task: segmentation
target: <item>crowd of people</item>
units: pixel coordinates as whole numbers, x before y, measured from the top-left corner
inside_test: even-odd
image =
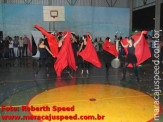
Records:
[[[14,36],[14,38],[13,38],[9,36],[8,36],[3,40],[4,39],[0,39],[0,58],[7,58],[5,59],[11,58],[15,58],[19,57],[21,58],[25,56],[27,57],[28,55],[28,43],[26,35],[24,37]]]

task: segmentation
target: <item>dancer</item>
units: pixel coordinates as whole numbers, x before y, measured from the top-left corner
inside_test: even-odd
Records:
[[[81,65],[82,71],[81,70],[81,75],[83,75],[84,71],[85,68],[86,70],[87,76],[89,73],[89,62],[85,61],[87,60],[82,59]],[[83,42],[81,44],[79,51],[80,52],[84,50],[87,44],[86,34],[85,36],[84,34],[83,38]]]
[[[92,39],[92,38],[88,32],[83,38],[83,42],[82,42],[80,47],[79,50],[78,55],[82,57],[82,63],[81,67],[82,67],[81,75],[83,75],[84,71],[84,67],[86,69],[87,75],[89,74],[89,70],[88,69],[89,67],[89,63],[91,63],[96,66],[96,67],[101,68],[102,65],[98,57],[93,45],[91,41]]]
[[[77,53],[79,49],[78,48],[78,42],[77,38],[75,34],[71,33],[72,45],[74,55],[76,63],[76,67],[78,68],[78,62]]]
[[[134,42],[134,39],[131,37],[127,38],[127,40],[128,44],[126,45],[124,45],[121,41],[122,46],[125,48],[127,48],[128,53],[125,64],[124,63],[123,72],[123,77],[121,81],[124,81],[126,78],[126,69],[129,63],[131,63],[134,69],[135,74],[138,82],[139,82],[138,70],[137,69],[136,62],[137,64],[137,59],[135,55],[135,48],[140,41],[143,35],[143,32],[142,32],[138,40]]]
[[[63,70],[64,69],[68,66],[70,68],[74,69],[76,72],[76,64],[74,56],[72,47],[70,38],[71,36],[71,32],[65,32],[64,35],[65,35],[64,38],[65,38],[61,48],[57,56],[57,59],[54,65],[55,70],[58,77],[60,77]]]
[[[67,32],[63,33],[66,34],[62,36],[64,37],[60,36],[57,40],[58,40],[58,51],[60,51],[63,44],[64,40],[66,37],[68,33]]]
[[[65,32],[61,33],[58,39],[58,52],[59,50],[58,55],[61,49],[65,39],[68,33],[66,32],[68,31],[63,31]],[[70,74],[68,65],[66,68],[64,68],[68,74]],[[64,46],[64,48],[65,48],[65,47]],[[58,74],[58,76],[59,76],[59,75]]]
[[[37,25],[34,25],[34,27],[35,27],[39,30],[47,37],[49,46],[51,51],[52,52],[54,57],[56,57],[58,53],[58,44],[57,40],[54,35],[53,35],[49,33],[44,29],[41,27]]]
[[[52,53],[46,45],[44,45],[44,40],[42,39],[39,40],[38,49],[40,53],[40,57],[38,62],[36,71],[35,76],[36,78],[39,71],[43,64],[46,66],[47,73],[46,71],[47,74],[47,77],[49,77],[49,70],[47,56],[47,50],[53,57],[53,54]]]
[[[111,44],[110,42],[110,38],[108,37],[107,37],[103,46],[104,61],[105,61],[106,72],[108,73],[109,69],[111,65],[111,62],[113,58],[118,56],[118,51],[116,49],[116,45],[115,44]]]

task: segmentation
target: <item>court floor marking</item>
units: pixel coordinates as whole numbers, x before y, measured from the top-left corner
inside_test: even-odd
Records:
[[[147,97],[151,96],[151,97],[155,95],[147,94],[144,93],[145,95],[137,95],[137,96],[126,96],[126,97],[112,97],[112,98],[102,98],[102,99],[98,99],[98,101],[102,101],[102,100],[113,100],[113,99],[126,99],[126,98]],[[33,105],[44,105],[44,104],[48,104],[48,105],[54,104],[54,103],[70,103],[70,102],[88,102],[88,100],[75,100],[76,101],[52,102],[52,103],[44,103],[44,104],[33,104]],[[22,107],[22,106],[28,106],[28,105],[13,105],[13,106],[11,106],[11,107]],[[5,106],[4,108],[6,107],[10,107],[10,106]],[[160,96],[163,95],[163,94],[160,94]],[[0,108],[2,108],[2,106],[0,106]],[[146,95],[149,95],[149,96]],[[143,93],[143,92],[142,93]]]

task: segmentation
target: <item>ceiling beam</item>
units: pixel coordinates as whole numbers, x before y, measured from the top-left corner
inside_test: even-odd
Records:
[[[114,2],[113,7],[114,7],[118,0],[114,0],[116,1]]]
[[[74,6],[78,0],[75,0],[75,1],[74,0],[71,0],[71,3]],[[73,1],[74,1],[74,2]]]
[[[70,6],[71,4],[69,0],[68,0],[67,1]]]
[[[107,3],[110,8],[111,6],[108,1],[109,0],[106,0]]]

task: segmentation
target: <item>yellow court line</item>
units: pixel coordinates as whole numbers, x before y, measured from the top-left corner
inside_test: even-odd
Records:
[[[128,98],[132,98],[136,97],[134,98],[138,97],[142,97],[146,96],[147,98],[147,95],[140,95],[136,96],[130,96],[122,97],[118,97],[106,98],[98,99],[98,101],[101,100],[101,101],[104,100],[108,100],[119,99],[123,99],[124,97],[124,99]],[[85,100],[81,100],[71,101],[57,102],[48,103],[40,104],[32,104],[37,106],[40,105],[45,105],[45,104],[49,105],[57,103],[64,103],[77,102],[87,102],[88,100],[89,99]],[[26,105],[16,105],[14,106],[6,106],[3,108],[12,107],[17,107],[28,106]],[[150,95],[150,94],[148,95],[153,96],[155,95]],[[163,94],[160,94],[160,96],[163,95]],[[3,106],[0,107],[1,109],[2,107]]]

